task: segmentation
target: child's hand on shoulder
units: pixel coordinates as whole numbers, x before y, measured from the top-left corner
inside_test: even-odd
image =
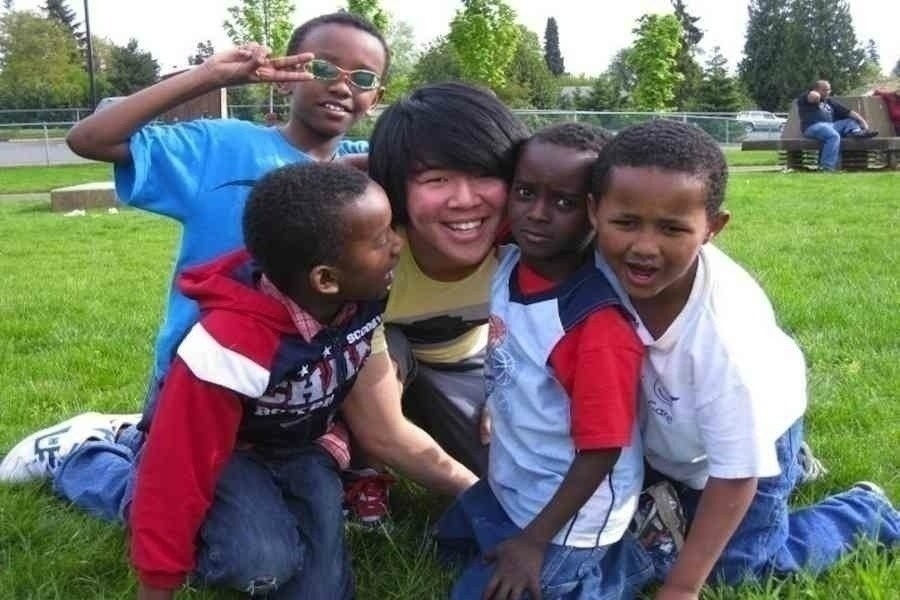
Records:
[[[254,42],[250,42],[214,54],[203,62],[202,67],[212,73],[219,85],[223,87],[233,85],[264,82],[272,83],[306,81],[313,79],[312,74],[305,70],[305,66],[314,56],[311,52],[281,57],[271,57],[271,49]]]

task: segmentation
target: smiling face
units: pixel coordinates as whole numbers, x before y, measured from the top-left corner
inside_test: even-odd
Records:
[[[527,143],[520,154],[510,191],[507,211],[513,235],[522,252],[522,260],[547,279],[561,281],[571,274],[582,262],[582,251],[587,244],[592,230],[587,215],[587,199],[591,166],[598,156],[595,152],[566,147],[535,138]]]
[[[382,89],[364,90],[349,83],[345,75],[330,81],[314,80],[295,83],[288,87],[292,94],[291,119],[317,138],[329,139],[341,136],[357,121],[364,116],[374,107],[382,93]],[[387,55],[380,41],[372,35],[355,27],[341,24],[322,24],[309,31],[297,49],[297,53],[312,52],[317,59],[322,59],[346,71],[362,70],[371,71],[383,78]]]
[[[342,299],[350,301],[379,299],[385,297],[393,281],[394,269],[398,263],[402,240],[392,229],[392,215],[389,202],[382,188],[373,182],[368,185],[365,194],[342,210],[345,239],[342,243],[340,257],[335,266],[338,291]]]
[[[417,263],[427,276],[440,280],[455,280],[463,278],[475,270],[490,252],[494,244],[506,198],[507,186],[504,180],[498,177],[483,177],[448,169],[429,169],[409,176],[406,187],[408,220],[407,237]]]
[[[670,322],[680,312],[690,295],[700,247],[727,224],[729,214],[722,210],[711,216],[706,206],[707,192],[704,180],[692,174],[650,167],[631,167],[617,166],[612,168],[606,190],[601,197],[591,200],[589,211],[597,236],[597,246],[643,318]]]

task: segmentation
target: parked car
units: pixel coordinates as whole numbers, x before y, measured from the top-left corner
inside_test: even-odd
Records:
[[[755,131],[781,131],[784,127],[787,119],[778,116],[770,112],[764,111],[744,111],[736,115],[736,120],[743,124],[747,133]]]

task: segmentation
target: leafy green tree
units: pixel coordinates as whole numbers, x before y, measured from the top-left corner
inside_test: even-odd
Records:
[[[633,30],[637,37],[632,51],[629,56],[629,64],[634,70],[637,82],[632,95],[635,107],[641,110],[661,111],[672,109],[675,96],[675,88],[682,78],[677,69],[677,54],[681,45],[681,26],[675,14],[663,15],[649,14],[638,18],[638,26]]]
[[[728,73],[727,60],[721,53],[720,49],[717,45],[713,50],[713,55],[706,63],[698,93],[698,101],[697,106],[698,110],[706,112],[737,112],[743,104],[738,81]]]
[[[506,82],[506,72],[514,57],[517,47],[520,31],[515,21],[515,12],[502,0],[463,0],[463,8],[457,12],[450,26],[449,39],[457,53],[462,74],[465,79],[485,84],[495,89],[502,88]]]
[[[704,33],[697,25],[700,18],[689,14],[683,0],[671,0],[675,15],[682,27],[681,44],[676,58],[678,71],[682,77],[681,81],[676,85],[674,104],[681,109],[685,110],[693,108],[697,101],[697,95],[703,75],[702,70],[696,59]]]
[[[50,108],[81,105],[86,98],[87,76],[81,61],[76,41],[65,27],[54,19],[48,19],[29,11],[9,11],[0,16],[0,106],[7,108]]]
[[[395,100],[411,88],[411,81],[413,73],[419,55],[415,42],[414,31],[408,23],[402,20],[390,19],[385,36],[391,51],[391,64],[388,76],[384,101],[389,103]]]
[[[115,46],[112,50],[110,63],[107,72],[107,78],[114,95],[129,95],[156,82],[159,75],[159,65],[150,52],[146,52],[139,49],[137,41],[132,38],[125,47]]]
[[[554,17],[548,17],[545,29],[544,56],[546,64],[551,73],[555,76],[559,76],[565,73],[564,59],[563,59],[559,45],[559,36],[557,23]]]
[[[520,108],[550,108],[555,105],[559,94],[559,90],[556,80],[546,64],[538,35],[524,26],[520,26],[519,41],[512,61],[507,71],[507,85],[497,90],[498,96],[510,106]]]
[[[453,44],[446,37],[439,37],[430,44],[419,58],[414,67],[410,76],[410,87],[416,87],[430,83],[462,79],[462,70],[459,57]]]
[[[239,4],[232,6],[227,9],[230,18],[225,20],[223,24],[224,29],[230,40],[236,44],[252,41],[266,45],[277,55],[283,55],[294,28],[292,18],[295,6],[288,0],[240,0]]]
[[[388,13],[381,8],[378,0],[348,0],[347,5],[347,11],[353,14],[359,15],[369,21],[384,34],[388,32],[390,20]]]
[[[624,111],[633,109],[632,98],[632,93],[636,84],[636,75],[631,65],[630,56],[633,51],[630,47],[619,50],[613,58],[604,73],[592,80],[590,93],[580,94],[575,98],[575,108],[582,110],[615,111]]]
[[[188,57],[188,65],[198,65],[203,63],[205,59],[213,55],[215,52],[212,42],[209,40],[197,42],[196,50],[193,55]]]

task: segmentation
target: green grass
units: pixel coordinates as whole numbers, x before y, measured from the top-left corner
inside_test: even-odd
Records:
[[[806,504],[864,478],[881,483],[894,498],[900,498],[900,421],[897,401],[900,384],[900,280],[897,275],[900,253],[895,234],[900,228],[900,174],[817,175],[740,173],[732,176],[728,204],[734,217],[718,243],[759,277],[774,302],[782,325],[797,338],[808,358],[811,402],[807,420],[809,441],[832,471],[824,480],[801,489],[796,502]],[[100,211],[83,218],[63,218],[33,200],[0,202],[0,403],[0,453],[27,433],[84,410],[135,411],[139,406],[150,361],[151,341],[161,313],[177,228],[167,221],[130,210],[112,216]],[[54,498],[46,485],[18,487],[0,486],[0,599],[131,598],[136,588],[126,562],[123,530],[88,518]],[[426,531],[447,501],[403,482],[392,497],[397,524],[389,537],[350,531],[360,599],[445,598],[451,576],[433,562]],[[821,578],[804,577],[735,589],[711,589],[703,595],[708,600],[852,598],[886,600],[900,598],[900,553],[889,556],[865,548]],[[185,593],[189,598],[237,598],[229,594],[206,591]]]
[[[731,166],[774,166],[778,164],[777,152],[773,151],[743,151],[738,147],[729,147],[724,150],[727,163]]]
[[[80,164],[51,166],[28,166],[6,167],[0,168],[1,194],[47,192],[56,188],[85,183],[112,180],[112,165],[92,162]]]

